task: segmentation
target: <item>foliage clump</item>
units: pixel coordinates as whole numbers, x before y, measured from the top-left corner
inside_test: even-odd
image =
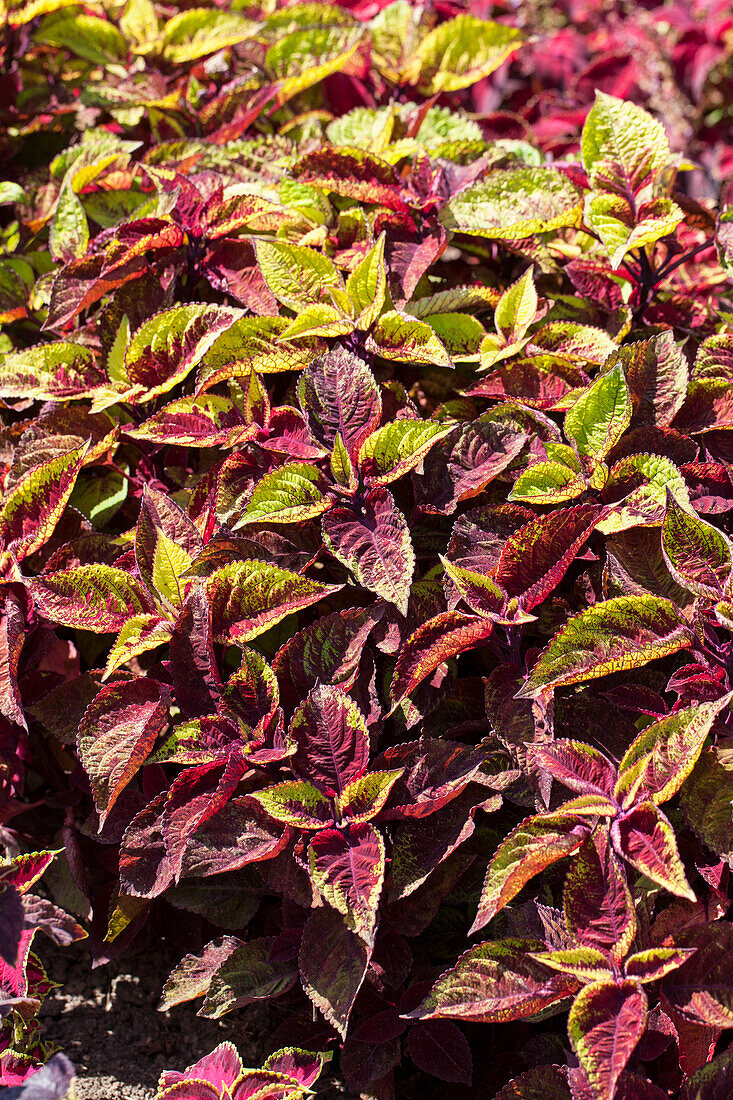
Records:
[[[732,689],[733,171],[733,25],[726,3],[619,5],[592,0],[554,4],[232,3],[193,7],[142,0],[25,0],[6,9],[1,52],[0,404],[2,408],[0,539],[0,807],[6,863],[0,867],[0,1083],[21,1087],[47,1057],[34,1018],[49,981],[29,945],[39,927],[64,944],[89,933],[96,963],[165,937],[183,956],[163,987],[161,1006],[213,1018],[250,1013],[264,1029],[262,1066],[246,1070],[231,1044],[161,1078],[159,1098],[305,1097],[334,1071],[352,1093],[378,1100],[446,1095],[503,1100],[715,1100],[732,1078],[733,926],[727,919],[733,847]],[[36,1080],[58,1097],[68,1087],[68,1062],[58,1054]],[[42,897],[26,893],[55,857]]]

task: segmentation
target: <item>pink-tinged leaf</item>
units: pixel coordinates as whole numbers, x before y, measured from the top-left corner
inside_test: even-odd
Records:
[[[383,488],[371,489],[352,504],[334,508],[322,517],[323,537],[327,548],[352,574],[359,584],[396,606],[402,614],[406,614],[415,563],[415,558],[407,522],[397,507],[391,493]]]
[[[632,981],[612,982],[601,981],[587,986],[578,994],[571,1009],[568,1022],[568,1032],[573,1049],[587,1077],[596,1100],[613,1100],[617,1083],[645,1029],[647,1017],[647,999],[643,990]]]
[[[183,380],[200,362],[219,336],[233,325],[242,314],[241,310],[209,303],[194,303],[177,306],[152,316],[135,332],[125,354],[124,366],[132,387],[125,395],[125,399],[134,403],[146,402],[168,391]]]
[[[425,827],[420,817],[408,818],[397,829],[393,838],[389,885],[388,901],[393,902],[409,896],[422,885],[436,868],[473,835],[475,827],[474,814],[477,808],[490,813],[501,806],[501,796],[493,795],[485,799],[485,793],[476,784],[467,788],[447,805],[433,814],[429,829]],[[383,813],[383,820],[390,817],[389,809]]]
[[[223,689],[214,651],[209,606],[201,588],[197,588],[189,594],[183,604],[170,638],[170,667],[175,693],[176,703],[185,719],[215,713],[222,696]]]
[[[224,709],[234,713],[237,718],[258,731],[265,731],[278,710],[280,700],[278,682],[274,671],[261,654],[254,650],[246,647],[242,649],[242,657],[240,666],[230,677],[223,692],[222,703]]]
[[[130,281],[141,277],[148,269],[147,253],[164,256],[183,244],[184,234],[178,226],[159,218],[150,217],[136,220],[133,224],[125,224],[116,232],[116,238],[107,252],[92,253],[71,261],[59,273],[54,280],[48,314],[44,327],[53,328],[63,326],[101,298]]]
[[[121,630],[133,615],[153,613],[154,609],[149,595],[137,579],[123,569],[102,564],[95,564],[76,567],[27,580],[26,586],[43,616],[56,624],[97,633],[115,632]]]
[[[303,986],[307,995],[328,1021],[345,1038],[349,1017],[358,992],[364,980],[371,953],[361,939],[347,928],[341,915],[328,907],[312,911],[305,926],[299,957],[299,967]]]
[[[228,754],[222,766],[221,762],[196,766],[183,771],[173,782],[168,790],[163,820],[163,832],[170,865],[177,881],[181,872],[187,844],[196,831],[218,812],[227,802],[248,770],[248,765],[241,752],[233,751]]]
[[[424,463],[424,472],[414,478],[417,503],[428,512],[447,514],[453,513],[460,502],[477,495],[517,457],[527,441],[528,436],[505,424],[483,419],[460,425],[430,451]]]
[[[411,299],[420,279],[445,250],[448,240],[447,233],[441,225],[434,226],[427,222],[420,237],[412,236],[405,240],[391,234],[387,237],[386,248],[387,268],[393,300],[397,306],[401,307]]]
[[[471,1049],[465,1036],[456,1024],[449,1020],[427,1020],[420,1026],[411,1028],[408,1037],[407,1048],[411,1059],[418,1068],[431,1075],[445,1081],[471,1085],[473,1065]]]
[[[382,414],[382,403],[376,381],[365,361],[342,347],[337,346],[309,366],[298,378],[298,395],[300,404],[314,437],[329,451],[333,450],[338,434],[341,438],[354,462],[362,444],[378,425]]]
[[[121,893],[136,897],[152,898],[161,894],[173,881],[173,869],[166,850],[163,831],[163,817],[168,791],[163,791],[158,795],[134,817],[124,834],[120,849],[119,862],[120,884]]]
[[[397,662],[390,691],[392,700],[396,704],[414,691],[416,687],[446,661],[487,641],[494,629],[494,623],[489,619],[454,611],[447,611],[424,623],[410,636],[401,649]]]
[[[204,1079],[192,1077],[194,1078],[183,1080],[178,1079],[176,1083],[167,1088],[160,1084],[155,1100],[221,1100],[220,1090]]]
[[[215,641],[245,643],[281,621],[288,615],[303,609],[340,590],[343,585],[324,585],[260,560],[234,562],[217,569],[209,578],[206,584],[207,597],[211,606],[212,619]]]
[[[203,1004],[198,1015],[208,1018],[217,1019],[230,1012],[259,1000],[275,998],[291,988],[297,977],[297,966],[294,960],[273,959],[271,954],[275,939],[268,937],[249,941],[236,947],[223,961],[213,976]]]
[[[558,584],[603,515],[603,509],[596,505],[581,505],[571,508],[559,509],[547,515],[539,517],[520,529],[507,540],[492,578],[507,592],[509,597],[520,597],[520,604],[527,612],[543,601]]]
[[[17,966],[19,949],[25,921],[23,904],[20,895],[14,886],[8,884],[0,883],[0,957],[8,967],[13,968]]]
[[[662,527],[662,549],[665,561],[674,579],[681,585],[696,595],[717,600],[721,599],[727,582],[731,574],[731,546],[725,535],[715,527],[701,519],[693,512],[683,509],[668,488],[667,493],[667,508]]]
[[[161,444],[198,447],[228,447],[240,446],[248,440],[256,437],[258,430],[257,424],[247,424],[240,410],[229,397],[207,393],[196,396],[188,395],[172,401],[135,429],[126,429],[125,435],[137,440],[143,440]]]
[[[283,705],[291,712],[317,683],[336,685],[346,692],[351,688],[355,680],[366,641],[383,614],[383,605],[372,608],[351,608],[324,616],[292,636],[275,655],[272,666],[278,677]]]
[[[504,548],[515,532],[536,518],[535,513],[520,505],[508,503],[499,505],[475,508],[458,517],[454,524],[445,558],[457,566],[481,573],[492,574],[498,564]]]
[[[189,839],[184,853],[182,870],[184,877],[203,877],[237,870],[251,863],[258,863],[275,857],[286,847],[291,831],[272,821],[265,812],[250,799],[243,797],[232,799],[202,825],[197,830]]]
[[[469,934],[481,929],[503,908],[507,905],[532,878],[548,867],[578,850],[588,834],[589,828],[578,818],[548,814],[529,817],[517,826],[500,845],[489,865],[483,887],[477,915]]]
[[[605,371],[618,362],[622,364],[631,395],[634,424],[651,424],[663,427],[668,427],[683,404],[688,384],[688,369],[684,355],[676,343],[672,332],[668,330],[647,340],[625,345],[617,350],[604,365]]]
[[[0,369],[0,396],[7,398],[30,398],[36,401],[57,401],[91,396],[97,388],[106,383],[106,378],[98,367],[94,351],[88,347],[68,341],[36,345],[4,356]]]
[[[5,547],[19,561],[41,548],[51,536],[67,504],[85,457],[86,446],[57,456],[32,468],[13,488],[5,497],[0,512],[0,531]]]
[[[383,819],[422,818],[439,810],[460,794],[472,779],[478,775],[486,755],[484,749],[437,738],[422,738],[418,741],[390,747],[372,762],[375,769],[402,768],[402,775],[393,788]]]
[[[618,779],[614,795],[626,808],[634,802],[647,799],[658,805],[666,801],[676,793],[693,770],[716,719],[727,711],[733,698],[733,693],[728,693],[720,699],[680,710],[648,726],[633,742],[621,760]]]
[[[670,600],[648,595],[616,597],[591,606],[569,620],[552,639],[540,656],[519,696],[532,697],[565,685],[581,682],[624,670],[633,669],[691,646],[692,642],[689,628],[681,613]]]
[[[143,492],[135,535],[135,558],[140,574],[148,585],[152,585],[155,562],[155,554],[158,535],[162,533],[175,544],[186,552],[189,557],[194,558],[202,549],[203,541],[199,532],[192,521],[178,504],[166,494],[146,485]]]
[[[353,823],[369,821],[381,812],[387,801],[394,785],[402,775],[402,769],[384,771],[371,771],[347,784],[337,798],[336,806],[343,819]]]
[[[136,679],[105,685],[87,709],[79,728],[77,745],[80,758],[89,778],[101,828],[121,793],[150,754],[156,740],[167,726],[170,692],[168,688],[150,679],[140,677]]]
[[[509,938],[477,945],[461,956],[456,965],[441,976],[418,1008],[406,1015],[411,1019],[455,1018],[478,1023],[507,1022],[532,1016],[577,990],[577,982],[566,975],[551,972],[530,957],[529,952],[542,949],[541,941]]]
[[[407,208],[401,196],[402,189],[396,169],[386,161],[378,157],[361,151],[324,146],[323,148],[299,158],[290,169],[295,178],[316,188],[371,204],[378,204],[394,210],[405,211]]]
[[[610,760],[599,750],[582,742],[567,740],[560,740],[544,745],[535,745],[530,748],[530,755],[535,762],[561,784],[578,793],[596,793],[612,797],[616,776],[616,769]]]
[[[9,886],[14,888],[20,895],[24,895],[41,877],[57,855],[59,851],[41,851],[37,852],[18,855],[8,863],[0,866],[0,886]]]
[[[306,830],[317,830],[331,825],[334,821],[332,801],[314,786],[306,781],[286,781],[252,793],[248,797],[256,802],[273,819],[296,828]]]
[[[33,939],[35,935],[35,928],[21,930],[16,949],[16,962],[12,965],[0,959],[0,1003],[9,998],[23,998],[29,993],[28,962]]]
[[[540,1066],[531,1069],[510,1080],[491,1100],[572,1100],[567,1081],[567,1068],[558,1066]]]
[[[347,926],[369,944],[373,942],[379,901],[385,873],[385,853],[384,842],[378,830],[369,824],[355,824],[344,830],[324,830],[316,834],[309,845],[309,859],[311,879],[325,901],[345,917]]]
[[[709,923],[697,925],[675,933],[676,946],[689,949],[696,948],[695,953],[684,964],[667,975],[663,980],[662,989],[667,1003],[664,1008],[672,1014],[673,1022],[724,1029],[733,1027],[733,925],[728,921],[716,920]]]
[[[234,936],[226,935],[217,938],[206,945],[199,955],[187,954],[173,969],[165,983],[158,1007],[159,1011],[165,1011],[172,1007],[205,995],[214,974],[218,969],[243,941]]]
[[[0,715],[24,729],[27,727],[22,698],[18,684],[18,668],[27,630],[26,615],[12,591],[7,593],[0,601]]]
[[[290,726],[289,735],[297,743],[298,749],[292,761],[293,770],[303,778],[307,778],[330,796],[342,793],[346,785],[365,771],[368,765],[370,742],[365,719],[354,702],[339,689],[320,684],[313,689],[294,715]]]
[[[624,965],[625,976],[642,984],[659,980],[684,964],[695,952],[695,948],[657,947],[635,953],[627,958]]]
[[[612,823],[611,835],[615,851],[638,871],[675,895],[694,901],[695,895],[688,882],[678,851],[673,827],[659,808],[650,801],[639,803]]]
[[[164,1071],[159,1080],[159,1090],[162,1091],[185,1081],[195,1083],[203,1082],[209,1085],[216,1097],[220,1098],[222,1093],[236,1082],[243,1072],[242,1062],[233,1044],[229,1042],[223,1042],[212,1051],[182,1072],[172,1071]],[[182,1094],[176,1091],[173,1095],[177,1097]],[[201,1094],[208,1100],[208,1096]]]
[[[635,909],[624,871],[609,842],[607,829],[599,829],[583,843],[572,862],[565,883],[563,899],[566,924],[569,932],[580,944],[598,949],[619,963],[625,957],[635,936],[637,926]]]
[[[317,1080],[324,1066],[332,1057],[331,1052],[313,1052],[292,1047],[288,1047],[275,1052],[268,1057],[263,1064],[263,1068],[270,1071],[284,1074],[290,1077],[302,1087],[307,1089]]]

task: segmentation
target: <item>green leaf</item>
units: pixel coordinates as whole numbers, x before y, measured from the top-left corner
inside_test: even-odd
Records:
[[[658,805],[668,800],[677,792],[694,768],[715,720],[729,707],[733,694],[729,693],[718,700],[679,710],[649,726],[638,735],[621,760],[614,796],[626,808],[635,801],[647,799]]]
[[[386,269],[384,255],[385,249],[386,233],[382,233],[376,243],[359,262],[347,279],[346,290],[353,304],[357,319],[357,329],[366,330],[374,323],[381,313],[386,297]]]
[[[280,106],[288,100],[343,69],[358,50],[364,37],[364,29],[358,24],[344,26],[318,26],[296,31],[287,35],[270,47],[265,56],[265,66],[281,84],[276,90],[275,105]]]
[[[680,790],[680,800],[687,822],[706,847],[723,859],[729,866],[733,866],[733,760],[728,749],[713,747],[700,755],[692,772]]]
[[[259,791],[251,793],[248,797],[259,804],[269,816],[282,823],[304,830],[320,830],[332,823],[333,819],[332,801],[311,784],[305,781],[296,780],[279,783]]]
[[[19,562],[42,547],[51,536],[71,496],[87,450],[86,446],[82,448],[68,451],[34,467],[6,494],[0,510],[0,534],[5,549],[11,551]]]
[[[482,928],[515,897],[530,880],[545,869],[579,849],[588,833],[588,829],[578,817],[547,814],[528,817],[510,833],[498,848],[488,867],[481,894],[477,914],[469,934]]]
[[[211,606],[213,630],[217,641],[243,643],[252,639],[283,620],[286,616],[311,605],[340,590],[343,585],[324,585],[260,560],[235,561],[216,570],[207,580],[206,593]]]
[[[612,977],[612,966],[607,956],[602,952],[594,948],[583,946],[573,948],[552,950],[541,952],[531,952],[530,957],[551,969],[574,976],[584,982],[590,982]]]
[[[87,218],[82,204],[75,193],[70,176],[66,176],[60,192],[58,204],[49,229],[49,251],[55,260],[65,262],[83,256],[86,252],[89,239],[89,230]]]
[[[592,189],[631,195],[636,194],[641,187],[651,182],[668,163],[670,156],[669,144],[663,127],[642,108],[631,103],[599,91],[582,130],[581,149],[583,162]]]
[[[369,821],[377,815],[384,806],[394,785],[402,775],[404,768],[394,770],[369,772],[347,784],[337,798],[337,808],[343,819],[356,823]]]
[[[427,314],[424,318],[445,346],[452,360],[456,362],[472,362],[479,358],[481,344],[486,336],[486,331],[479,320],[469,314],[445,311],[433,314]]]
[[[684,213],[679,206],[667,197],[657,198],[636,208],[623,196],[605,192],[588,194],[584,207],[584,217],[589,227],[597,233],[606,250],[613,270],[617,270],[631,249],[641,249],[671,234],[684,217]]]
[[[454,231],[494,239],[513,240],[579,223],[582,206],[582,194],[561,170],[550,167],[522,167],[492,171],[484,180],[471,186],[450,200],[439,216],[444,226]]]
[[[281,317],[242,317],[219,336],[211,348],[202,359],[197,379],[197,394],[231,378],[248,377],[252,371],[261,374],[276,373],[304,368],[326,349],[325,343],[316,339],[305,338],[297,344],[279,342],[289,324],[288,319]]]
[[[453,363],[447,350],[430,325],[398,310],[391,310],[381,315],[373,326],[367,341],[367,348],[384,359],[407,363],[431,364],[441,367],[452,368]]]
[[[543,504],[558,503],[577,498],[586,490],[585,480],[579,473],[558,461],[536,462],[521,473],[507,499],[511,501],[525,501],[529,503]]]
[[[723,533],[691,512],[680,507],[672,492],[667,488],[667,509],[662,527],[662,548],[666,564],[677,583],[699,596],[720,600],[731,574],[732,561],[730,544]]]
[[[564,685],[583,682],[615,672],[639,667],[693,645],[689,627],[679,610],[667,599],[640,595],[618,597],[595,604],[571,618],[558,632],[540,656],[529,678],[519,693],[519,697],[530,698]]]
[[[533,279],[533,271],[531,266],[523,276],[510,286],[502,295],[496,307],[494,319],[497,331],[509,343],[521,340],[525,335],[529,326],[534,318],[538,307],[538,298]]]
[[[262,275],[278,301],[297,314],[305,307],[322,303],[330,304],[329,288],[343,289],[343,282],[339,271],[328,257],[314,249],[289,244],[281,241],[259,240],[256,247],[258,261]]]
[[[159,647],[169,641],[172,631],[172,625],[161,618],[159,614],[154,612],[134,615],[128,619],[122,627],[112,647],[108,656],[103,679],[107,679],[114,672],[134,657]]]
[[[301,308],[296,317],[281,334],[281,340],[309,337],[329,337],[333,338],[353,332],[355,326],[353,320],[344,314],[342,310],[323,302]]]
[[[658,526],[662,524],[666,509],[667,491],[671,492],[681,506],[692,509],[685,480],[679,469],[666,457],[656,454],[633,454],[621,459],[611,468],[603,488],[603,500],[610,502],[618,501],[605,519],[599,521],[598,528],[606,536],[638,526]]]
[[[2,181],[0,184],[0,205],[8,205],[25,202],[28,200],[27,194],[19,184],[11,181]]]
[[[58,13],[46,18],[34,35],[35,41],[51,46],[67,49],[77,56],[88,60],[97,65],[106,65],[110,63],[123,64],[128,60],[128,46],[124,37],[111,21],[79,11]]]
[[[235,530],[251,523],[300,523],[319,516],[331,506],[332,500],[325,495],[328,489],[328,483],[317,467],[307,463],[289,463],[266,474],[257,484],[240,519],[232,526]]]
[[[466,88],[489,75],[519,48],[523,40],[522,32],[512,27],[476,18],[468,13],[442,23],[427,35],[418,47],[410,73],[412,83],[416,83],[421,93],[428,96]]]
[[[175,15],[167,21],[163,29],[161,51],[165,60],[178,64],[189,62],[236,44],[248,38],[257,26],[236,12],[217,11],[211,8],[193,8]]]
[[[434,421],[406,419],[393,421],[375,430],[362,444],[358,456],[358,465],[367,485],[372,486],[386,485],[402,476],[418,465],[436,442],[445,437],[452,429]]]
[[[175,606],[180,607],[183,601],[184,593],[180,579],[192,564],[192,558],[185,548],[177,544],[161,530],[158,530],[153,557],[152,574],[153,584],[158,593]]]
[[[631,422],[632,406],[630,394],[621,364],[617,363],[610,371],[600,375],[570,407],[566,413],[565,424],[565,435],[575,442],[578,452],[582,456],[601,461],[619,441]]]

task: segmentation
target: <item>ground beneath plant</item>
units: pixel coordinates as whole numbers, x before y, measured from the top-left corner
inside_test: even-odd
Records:
[[[168,1012],[157,1012],[162,985],[173,963],[164,952],[151,952],[91,970],[91,954],[84,943],[60,950],[45,949],[42,956],[50,977],[61,985],[49,995],[42,1013],[45,1040],[59,1046],[75,1065],[77,1071],[76,1092],[78,1100],[154,1100],[158,1078],[164,1069],[183,1069],[225,1040],[233,1041],[246,1065],[258,1065],[263,1054],[266,1022],[250,1010],[215,1021],[197,1018],[195,1004],[182,1005]],[[320,1094],[324,1100],[349,1100],[349,1094],[336,1083]]]

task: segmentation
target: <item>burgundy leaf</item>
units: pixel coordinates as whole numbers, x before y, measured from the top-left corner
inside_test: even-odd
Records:
[[[463,1033],[456,1024],[449,1020],[429,1020],[410,1030],[407,1043],[409,1055],[417,1067],[442,1080],[460,1083],[470,1086],[472,1081],[472,1057],[470,1047]]]
[[[365,721],[356,704],[339,689],[321,684],[311,690],[307,698],[294,714],[288,734],[297,742],[298,749],[292,761],[293,770],[299,775],[322,787],[327,794],[341,794],[348,783],[366,771],[369,759],[369,737]]]

